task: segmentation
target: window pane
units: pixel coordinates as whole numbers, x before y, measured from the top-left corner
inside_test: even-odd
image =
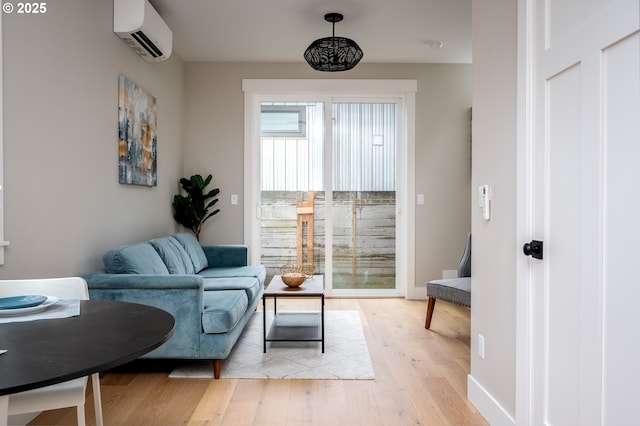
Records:
[[[276,136],[306,138],[306,125],[307,121],[305,105],[285,105],[263,104],[261,108],[260,127],[262,136]]]

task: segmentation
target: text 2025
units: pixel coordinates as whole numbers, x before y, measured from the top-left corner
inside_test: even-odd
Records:
[[[47,2],[34,2],[30,3],[16,3],[16,13],[21,14],[42,14],[46,13],[47,7]]]

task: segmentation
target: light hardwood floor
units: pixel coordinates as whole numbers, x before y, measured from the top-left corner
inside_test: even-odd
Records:
[[[101,381],[104,420],[106,425],[346,425],[487,425],[485,421],[466,398],[466,379],[469,372],[469,311],[465,308],[443,302],[437,302],[431,330],[424,329],[426,301],[410,301],[398,299],[327,299],[326,310],[359,310],[376,377],[376,380],[326,380],[168,379],[168,369],[136,366],[144,371],[133,371],[129,368],[106,372]],[[59,425],[76,424],[75,409],[62,409],[42,413],[30,425]],[[91,395],[87,395],[86,407],[87,425],[95,424]]]

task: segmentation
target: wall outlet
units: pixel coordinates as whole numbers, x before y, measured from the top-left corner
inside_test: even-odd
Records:
[[[485,340],[483,336],[482,335],[478,335],[478,356],[482,359],[486,358],[485,357]]]

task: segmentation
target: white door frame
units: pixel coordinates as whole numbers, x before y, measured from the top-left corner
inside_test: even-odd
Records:
[[[533,120],[532,116],[533,104],[532,71],[533,67],[533,0],[518,0],[517,80],[517,136],[516,159],[516,244],[514,248],[518,253],[521,249],[520,244],[532,240],[532,151],[533,147],[532,134]],[[532,367],[531,352],[531,309],[529,304],[532,299],[531,284],[531,277],[528,260],[525,256],[516,256],[516,374],[515,425],[529,425],[531,420],[531,371]]]
[[[3,64],[2,41],[2,14],[0,14],[0,265],[5,264],[5,251],[4,253],[5,246],[9,245],[9,241],[4,241],[4,177],[3,166],[4,162],[3,133],[3,115],[4,117],[3,108]],[[1,413],[0,414],[0,418],[2,418]]]
[[[260,231],[253,219],[258,212],[259,206],[256,196],[259,186],[259,178],[250,178],[252,170],[259,170],[260,166],[259,150],[254,142],[259,137],[257,98],[270,95],[315,96],[322,94],[343,97],[379,97],[392,96],[402,98],[405,107],[404,122],[406,146],[403,157],[399,162],[399,170],[405,170],[399,177],[398,186],[403,185],[406,196],[398,203],[397,210],[399,232],[404,232],[404,243],[397,246],[398,255],[397,288],[408,298],[416,298],[415,267],[415,206],[413,202],[415,198],[415,99],[417,88],[417,80],[361,80],[343,79],[339,80],[327,79],[244,79],[243,83],[244,101],[244,168],[245,172],[244,191],[246,201],[244,213],[244,243],[249,246],[250,263],[260,263],[259,251],[254,249],[260,240]]]

